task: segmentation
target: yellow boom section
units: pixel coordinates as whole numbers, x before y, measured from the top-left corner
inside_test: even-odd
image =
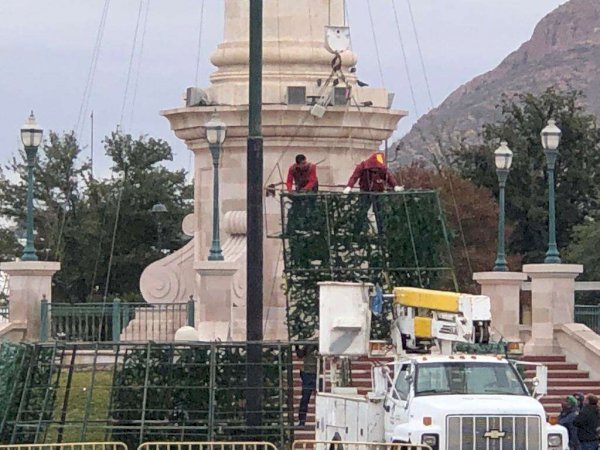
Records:
[[[432,319],[427,317],[414,317],[414,333],[415,337],[420,338],[432,338]]]
[[[457,313],[459,312],[459,298],[461,294],[449,292],[416,288],[401,287],[399,288],[394,288],[394,305],[400,305],[408,307],[423,308],[439,311]]]

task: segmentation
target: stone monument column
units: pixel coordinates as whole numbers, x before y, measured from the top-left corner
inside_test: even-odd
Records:
[[[350,71],[358,59],[351,51],[343,52],[341,70],[348,85],[332,73],[332,54],[325,49],[325,25],[340,26],[345,24],[343,0],[264,0],[263,43],[263,96],[262,127],[264,139],[264,185],[282,183],[296,154],[303,153],[311,161],[317,164],[320,186],[345,184],[356,164],[381,146],[382,141],[389,138],[406,112],[390,109],[390,95],[384,88],[362,87],[357,85],[355,73]],[[224,39],[210,59],[217,69],[210,77],[211,85],[204,90],[209,100],[197,106],[184,106],[163,111],[177,137],[183,140],[194,155],[194,265],[200,278],[207,275],[208,266],[203,263],[207,258],[212,232],[212,162],[205,135],[204,125],[215,112],[228,127],[220,165],[220,201],[221,219],[229,212],[246,211],[246,146],[248,115],[248,44],[249,0],[225,0],[225,22]],[[281,288],[283,264],[281,239],[273,238],[264,240],[264,281],[265,339],[288,338],[285,326],[285,295]],[[311,115],[312,99],[332,94],[336,78],[338,87],[348,87],[349,101],[328,105],[322,118]],[[278,196],[265,199],[265,235],[274,237],[281,232],[281,210]],[[306,102],[294,104],[288,102],[288,87],[305,88]],[[202,299],[202,280],[196,280],[197,311],[205,309],[206,293]],[[221,240],[236,237],[225,233]],[[237,319],[235,329],[245,325]]]

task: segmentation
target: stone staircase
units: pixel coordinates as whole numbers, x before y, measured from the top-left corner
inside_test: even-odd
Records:
[[[548,395],[542,398],[541,402],[549,416],[557,416],[560,412],[562,400],[568,396],[580,391],[586,394],[593,394],[600,395],[600,382],[596,380],[591,380],[589,372],[579,370],[578,364],[566,362],[565,356],[557,355],[551,356],[527,356],[522,358],[523,361],[542,363],[548,367]],[[535,370],[526,370],[525,375],[526,381],[530,381],[535,375]]]
[[[352,361],[351,366],[352,379],[351,380],[351,386],[357,388],[359,395],[365,395],[372,389],[371,372],[374,362],[391,362],[393,358],[372,358],[362,357]],[[306,426],[302,428],[298,427],[294,428],[294,440],[310,440],[315,439],[315,393],[313,393],[310,400],[307,417]],[[294,422],[297,426],[298,421],[298,409],[301,397],[301,382],[299,373],[303,363],[299,360],[295,359],[293,364],[294,370]]]

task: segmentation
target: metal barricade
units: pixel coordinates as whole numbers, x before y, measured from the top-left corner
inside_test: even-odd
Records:
[[[251,441],[225,442],[227,441],[217,442],[190,441],[188,442],[146,442],[140,445],[137,450],[278,450],[276,446],[269,442]]]
[[[0,445],[0,450],[128,450],[126,444],[119,442],[77,442],[75,443],[56,443],[34,444],[10,444]]]
[[[293,442],[292,450],[433,450],[430,446],[423,444],[386,443],[376,442],[343,441],[339,440],[326,441],[306,440],[298,440]]]

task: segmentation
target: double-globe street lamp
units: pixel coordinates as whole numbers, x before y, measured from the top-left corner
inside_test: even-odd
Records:
[[[498,233],[497,252],[496,259],[493,271],[509,271],[505,255],[505,190],[507,178],[512,164],[513,154],[505,141],[502,141],[500,146],[494,153],[494,157],[499,186],[499,203],[498,226]]]
[[[557,246],[556,239],[555,208],[555,166],[558,153],[557,149],[559,145],[562,132],[556,125],[555,121],[551,119],[546,126],[541,132],[541,139],[547,163],[547,169],[549,196],[548,219],[549,232],[548,237],[548,249],[543,263],[550,264],[555,263],[560,265],[561,261]]]
[[[213,215],[212,244],[209,252],[208,261],[222,261],[224,258],[220,243],[219,204],[219,163],[222,146],[226,136],[226,124],[219,120],[215,114],[205,125],[206,133],[206,137],[212,157],[213,165]]]
[[[34,245],[33,220],[33,189],[34,177],[33,172],[35,164],[38,148],[42,141],[43,129],[38,126],[36,122],[35,117],[32,111],[27,121],[20,130],[21,139],[26,153],[28,173],[27,202],[26,233],[26,243],[23,254],[21,258],[22,261],[38,261]]]

